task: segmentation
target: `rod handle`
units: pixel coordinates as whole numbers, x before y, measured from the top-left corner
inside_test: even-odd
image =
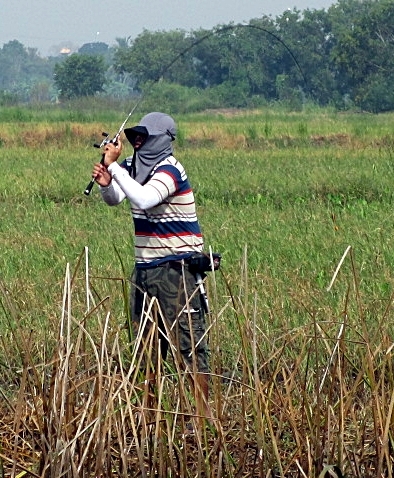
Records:
[[[89,196],[93,188],[95,181],[93,178],[85,189],[84,192],[84,194],[87,196]]]
[[[92,190],[95,183],[95,179],[93,177],[90,182],[86,188],[85,187],[84,194],[87,196],[89,196]],[[101,163],[102,164],[104,164],[105,154],[102,154]],[[103,133],[103,135],[105,134],[107,133]]]

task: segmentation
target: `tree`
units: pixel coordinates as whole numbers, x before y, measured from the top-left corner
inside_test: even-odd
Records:
[[[218,33],[203,29],[201,29],[194,32],[194,46],[191,52],[193,56],[193,62],[199,79],[197,85],[205,88],[214,86],[220,84],[228,79],[229,73],[228,67],[222,63],[225,49],[227,49],[226,42],[226,36],[224,37]]]
[[[0,88],[6,90],[15,91],[15,87],[23,75],[23,69],[30,56],[22,44],[16,40],[6,43],[1,52],[0,56],[2,67],[0,77]]]
[[[139,87],[148,82],[155,81],[161,78],[165,80],[185,86],[194,86],[196,82],[196,71],[193,64],[193,58],[191,54],[187,49],[192,45],[193,38],[182,31],[159,32],[151,32],[144,30],[131,44],[129,47],[121,45],[116,49],[114,56],[114,67],[118,73],[122,73],[127,72],[132,74],[136,81],[136,86]]]
[[[108,52],[109,48],[108,44],[107,44],[103,42],[89,42],[91,43],[86,43],[84,44],[79,48],[78,53],[82,54],[99,55],[105,56]]]
[[[276,19],[277,30],[278,34],[291,52],[294,58],[282,46],[281,51],[282,58],[278,57],[278,61],[283,70],[282,74],[286,74],[290,85],[295,90],[301,90],[319,104],[327,104],[331,102],[336,85],[330,62],[330,54],[333,44],[333,40],[331,32],[331,25],[327,12],[323,10],[305,10],[301,12],[293,8],[292,12],[288,10]]]
[[[54,78],[55,84],[59,91],[60,98],[64,99],[68,99],[76,97],[91,96],[102,91],[105,80],[105,76],[106,68],[103,56],[95,56],[75,53],[68,57],[63,61],[55,65],[54,72]]]
[[[30,101],[33,96],[35,101],[38,98],[44,102],[50,99],[49,93],[45,95],[45,90],[49,91],[53,82],[53,63],[51,59],[43,58],[39,56],[36,49],[24,47],[20,42],[14,40],[5,44],[0,51],[0,63],[2,66],[0,69],[0,91],[11,93],[11,96],[16,97],[23,101]],[[41,87],[41,92],[37,97],[37,92]],[[36,85],[40,85],[38,89]]]
[[[357,105],[372,111],[378,111],[394,109],[394,95],[390,92],[394,91],[394,59],[392,54],[394,46],[394,3],[390,0],[377,1],[373,0],[340,0],[338,5],[329,9],[332,22],[336,43],[332,53],[334,63],[341,79],[340,87],[343,94],[347,94],[354,100]]]

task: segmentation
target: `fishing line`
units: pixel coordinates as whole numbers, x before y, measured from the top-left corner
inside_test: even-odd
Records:
[[[285,48],[290,55],[298,69],[301,75],[307,90],[307,82],[305,76],[301,67],[297,59],[291,50],[288,46],[280,37],[269,30],[259,26],[251,24],[238,24],[236,25],[232,25],[221,27],[210,32],[198,39],[194,41],[191,45],[187,47],[181,52],[177,55],[174,58],[163,70],[161,74],[154,80],[151,86],[153,86],[156,82],[160,81],[170,68],[182,57],[196,46],[213,36],[219,34],[239,28],[250,28],[262,31],[273,37],[275,39]]]
[[[248,24],[239,24],[235,25],[230,25],[218,28],[211,31],[194,41],[187,47],[178,54],[166,65],[158,76],[152,81],[147,89],[140,97],[128,114],[115,136],[111,139],[108,133],[102,133],[103,139],[100,144],[93,145],[98,148],[102,148],[105,144],[112,143],[116,143],[126,124],[137,108],[151,91],[154,85],[159,82],[176,62],[196,46],[215,35],[219,35],[226,32],[240,28],[250,28],[261,31],[271,36],[283,46],[290,55],[298,69],[302,77],[306,90],[308,90],[306,79],[297,59],[287,44],[277,35],[271,31],[258,25]],[[84,191],[85,196],[90,194],[95,182],[93,177]],[[103,163],[105,155],[103,153],[101,161]]]

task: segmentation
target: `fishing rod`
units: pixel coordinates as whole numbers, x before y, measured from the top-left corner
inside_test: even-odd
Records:
[[[280,43],[289,52],[302,77],[307,90],[308,88],[305,76],[295,56],[291,50],[280,37],[269,30],[260,26],[252,24],[239,24],[235,25],[230,25],[219,28],[209,32],[196,40],[177,55],[165,66],[161,72],[152,82],[147,90],[141,96],[129,113],[116,134],[112,139],[109,138],[109,134],[105,132],[102,133],[103,139],[100,144],[95,143],[93,146],[100,149],[108,143],[116,144],[127,122],[146,95],[150,92],[153,87],[168,71],[175,63],[193,48],[214,35],[227,32],[239,28],[250,28],[259,30],[271,36]],[[89,196],[95,183],[95,179],[93,177],[85,189],[83,194]],[[101,164],[104,164],[105,154],[102,153]]]
[[[103,132],[102,135],[104,138],[100,144],[95,143],[93,146],[100,149],[108,143],[112,143],[116,145],[121,134],[125,126],[129,119],[132,115],[142,99],[142,97],[134,106],[128,114],[126,118],[121,125],[118,131],[112,139],[109,138],[109,133]],[[84,194],[89,196],[95,183],[95,178],[92,178],[87,186],[84,191]],[[105,155],[103,152],[101,160],[101,164],[104,164]]]

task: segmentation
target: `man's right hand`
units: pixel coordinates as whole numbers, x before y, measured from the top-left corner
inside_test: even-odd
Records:
[[[96,163],[93,168],[92,176],[99,185],[104,187],[108,186],[111,182],[112,178],[106,167],[106,166],[100,163]]]

